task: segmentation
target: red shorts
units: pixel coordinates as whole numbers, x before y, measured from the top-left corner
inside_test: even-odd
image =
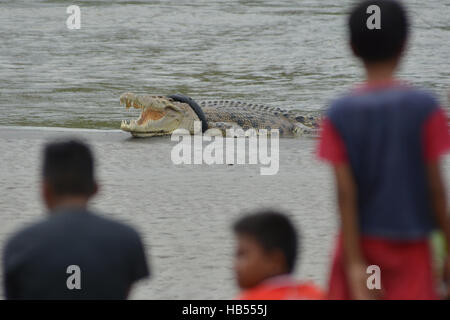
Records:
[[[361,247],[367,263],[370,265],[376,265],[380,267],[381,288],[384,294],[382,298],[391,300],[394,299],[438,299],[434,275],[431,250],[427,239],[415,241],[396,241],[377,238],[363,237]],[[351,299],[346,277],[343,252],[342,239],[338,237],[329,283],[328,299]]]

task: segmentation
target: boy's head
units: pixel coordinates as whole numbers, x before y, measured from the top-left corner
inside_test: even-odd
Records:
[[[289,274],[294,270],[297,253],[298,237],[295,228],[287,217],[279,213],[272,211],[264,211],[243,217],[235,223],[233,228],[238,241],[235,259],[235,272],[239,286],[243,289],[253,288],[264,280],[278,275]]]
[[[409,27],[408,17],[406,11],[400,1],[390,0],[370,0],[357,3],[351,12],[348,22],[350,33],[350,38],[351,46],[355,55],[362,59],[365,64],[382,62],[394,60],[398,60],[405,46],[408,35]],[[374,23],[378,13],[380,19],[379,29],[375,28],[371,29],[368,26],[368,20],[371,28]],[[368,13],[368,8],[375,5],[380,9],[378,12],[370,9]]]
[[[46,145],[44,149],[44,155],[42,173],[42,181],[43,179],[42,189],[43,197],[47,207],[51,209],[68,199],[79,199],[81,202],[86,201],[97,192],[97,186],[94,176],[94,162],[92,154],[88,146],[80,142],[73,140],[68,141],[54,142]]]

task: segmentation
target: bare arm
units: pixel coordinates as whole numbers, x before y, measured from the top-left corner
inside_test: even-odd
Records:
[[[338,201],[339,209],[341,220],[341,228],[346,272],[348,284],[352,299],[376,299],[381,292],[376,292],[367,288],[367,264],[361,249],[361,240],[358,220],[357,191],[356,184],[351,170],[348,164],[339,164],[334,167],[335,173]]]
[[[344,164],[335,166],[335,174],[339,209],[341,220],[341,227],[346,264],[356,264],[363,263],[364,260],[361,252],[357,210],[357,191],[352,172],[347,164]]]
[[[450,228],[449,219],[447,215],[447,206],[445,189],[444,184],[442,178],[440,165],[436,162],[428,165],[428,176],[431,200],[433,207],[436,219],[438,226],[443,233],[445,237],[446,246],[447,250],[447,255],[450,248]]]
[[[444,235],[446,247],[446,257],[443,272],[443,279],[446,284],[446,289],[445,298],[450,300],[450,222],[447,213],[447,203],[444,184],[442,178],[440,164],[436,162],[428,165],[427,169],[429,184],[431,203],[432,201],[433,208],[438,226]]]

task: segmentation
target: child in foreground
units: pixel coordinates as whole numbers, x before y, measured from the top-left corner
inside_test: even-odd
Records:
[[[296,230],[287,217],[275,212],[267,211],[246,216],[235,223],[234,230],[237,240],[237,249],[235,259],[235,272],[239,287],[243,290],[237,299],[244,300],[319,300],[324,298],[324,294],[311,283],[297,283],[291,276],[294,269],[297,256],[297,246],[298,238]]]
[[[395,79],[394,74],[405,50],[409,26],[407,14],[399,1],[386,0],[382,1],[363,1],[353,9],[349,18],[350,42],[353,52],[363,63],[366,74],[366,83],[332,103],[323,122],[318,155],[333,164],[340,215],[340,232],[331,270],[328,299],[439,299],[433,271],[429,239],[432,230],[441,229],[447,247],[444,277],[447,281],[450,274],[449,244],[450,238],[449,221],[446,214],[446,197],[440,163],[441,156],[450,149],[450,141],[447,116],[430,93],[412,87]],[[380,8],[381,20],[380,29],[367,28],[367,8],[374,4]],[[371,265],[378,265],[380,272],[381,288],[369,289],[367,285],[367,267]]]

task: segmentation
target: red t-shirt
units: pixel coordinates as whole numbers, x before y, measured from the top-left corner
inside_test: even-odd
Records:
[[[450,150],[450,137],[448,123],[448,119],[443,108],[439,108],[429,116],[423,128],[423,144],[425,153],[424,156],[428,163],[438,160],[440,156]],[[347,153],[343,142],[338,132],[329,119],[325,118],[322,123],[321,128],[321,135],[317,150],[317,154],[320,159],[327,161],[335,165],[348,162]],[[375,90],[393,87],[408,87],[408,85],[398,80],[393,80],[376,83],[366,83],[356,86],[354,93],[358,94]]]
[[[448,120],[444,110],[439,108],[428,118],[423,128],[423,135],[424,157],[428,163],[436,161],[450,149],[450,137],[448,125]],[[321,135],[317,150],[318,157],[335,165],[348,162],[347,151],[346,153],[345,145],[337,131],[329,119],[325,118],[322,122],[321,129]]]
[[[325,299],[325,293],[311,282],[303,283],[298,283],[288,277],[280,276],[265,281],[256,287],[242,292],[238,298],[240,300],[321,300]]]

